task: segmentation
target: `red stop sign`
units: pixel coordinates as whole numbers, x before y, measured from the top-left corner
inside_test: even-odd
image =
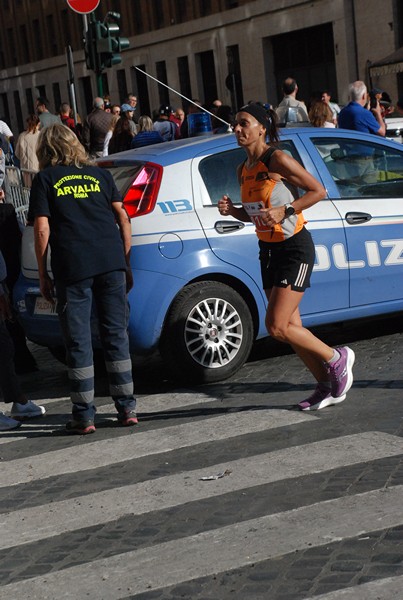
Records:
[[[101,0],[66,0],[70,8],[76,12],[82,14],[86,14],[90,13],[95,10],[98,6]]]

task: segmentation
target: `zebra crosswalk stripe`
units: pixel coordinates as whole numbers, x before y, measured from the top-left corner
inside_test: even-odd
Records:
[[[307,600],[402,600],[403,576],[397,577],[391,577],[365,583],[352,587],[308,598]]]
[[[332,469],[344,467],[362,462],[364,455],[366,461],[402,454],[401,438],[377,432],[370,432],[342,437],[342,445],[339,439],[331,439],[263,454],[174,475],[78,497],[37,507],[19,510],[0,516],[1,533],[0,548],[19,545],[58,535],[77,529],[104,524],[127,515],[142,514],[208,498],[281,480],[329,470],[329,455]],[[222,478],[219,483],[213,485],[201,480],[204,475],[221,473],[229,471],[230,476]]]
[[[297,424],[315,418],[304,413],[274,409],[264,410],[243,411],[205,419],[145,432],[135,432],[129,444],[126,436],[92,442],[85,445],[85,462],[83,458],[83,449],[81,444],[48,453],[45,461],[43,454],[2,463],[0,487],[10,486],[69,473],[75,473],[79,464],[80,471],[84,471],[173,450],[240,436],[249,433],[268,430],[288,425]]]
[[[181,392],[170,393],[168,397],[156,397],[152,395],[142,397],[138,400],[139,414],[145,414],[170,411],[196,405],[205,404],[217,401],[217,399],[208,394]],[[65,425],[51,425],[43,423],[42,419],[38,419],[24,423],[21,429],[2,432],[0,439],[0,445],[11,443],[24,440],[28,437],[33,430],[37,433],[45,432],[51,430],[64,429]],[[71,402],[69,397],[58,397],[57,399],[53,398],[40,399],[36,401],[39,404],[52,409],[58,408],[63,406],[63,412],[69,414],[71,410]],[[116,411],[111,400],[107,404],[97,405],[97,416],[107,415],[116,420]]]
[[[94,561],[1,587],[0,599],[39,600],[62,598],[75,598],[119,600],[133,593],[138,594],[247,565],[295,551],[326,544],[330,542],[385,528],[401,525],[403,521],[402,485],[384,490],[377,490],[330,500],[242,522],[172,541]],[[315,516],[315,528],[311,525]]]

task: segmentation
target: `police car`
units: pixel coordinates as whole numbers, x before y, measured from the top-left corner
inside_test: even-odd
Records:
[[[212,382],[222,380],[234,374],[247,359],[254,341],[267,335],[265,327],[266,300],[261,286],[257,240],[252,224],[219,215],[216,204],[222,195],[227,194],[237,203],[240,199],[235,167],[245,159],[245,152],[237,146],[234,134],[220,134],[181,140],[124,152],[102,160],[101,165],[112,173],[132,222],[132,264],[135,286],[128,296],[131,307],[129,329],[131,348],[134,355],[145,355],[159,350],[174,377],[200,382]],[[327,198],[304,212],[316,247],[316,260],[310,288],[305,294],[300,308],[306,327],[400,311],[403,307],[403,145],[376,136],[343,130],[298,127],[282,129],[280,146],[326,186]],[[33,227],[27,227],[23,235],[22,274],[15,290],[15,299],[20,318],[29,340],[54,349],[62,344],[58,320],[51,306],[40,296],[33,245]],[[94,318],[94,342],[96,346],[96,322]]]

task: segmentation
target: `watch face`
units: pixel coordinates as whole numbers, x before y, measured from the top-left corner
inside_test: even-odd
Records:
[[[295,214],[295,210],[294,207],[290,206],[287,206],[285,213],[287,217],[289,217]]]

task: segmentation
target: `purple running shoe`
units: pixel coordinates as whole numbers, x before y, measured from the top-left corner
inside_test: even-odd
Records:
[[[339,359],[331,364],[327,363],[326,366],[331,384],[331,394],[334,398],[338,398],[347,393],[351,387],[353,382],[353,376],[352,369],[355,359],[355,354],[348,346],[336,348],[340,355]]]

